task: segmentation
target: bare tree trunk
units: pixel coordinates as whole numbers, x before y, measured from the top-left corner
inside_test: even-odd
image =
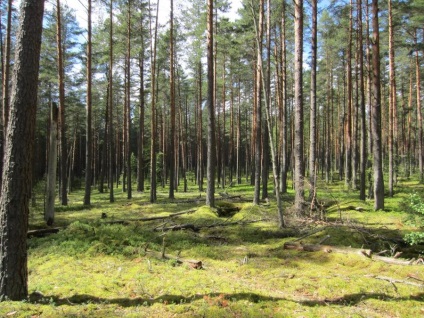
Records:
[[[11,44],[12,11],[13,7],[12,6],[13,0],[8,0],[7,19],[7,27],[5,41],[3,67],[4,65],[2,80],[3,80],[2,85],[2,92],[3,114],[3,146],[5,143],[7,131],[6,130],[8,124],[9,110],[9,93],[10,71],[10,66]]]
[[[264,91],[267,107],[271,107],[271,95],[270,91],[271,85],[271,12],[271,7],[270,0],[267,0],[267,5],[266,38],[266,54],[267,58],[266,63],[266,75],[264,74],[261,76],[265,77],[265,87]],[[269,156],[270,148],[269,129],[269,125],[265,125],[262,138],[263,142],[262,151],[263,155],[262,164],[262,193],[261,198],[264,199],[268,198],[268,191],[269,169]],[[261,75],[263,71],[262,68]],[[270,133],[272,134],[272,130]],[[270,109],[267,110],[270,111]]]
[[[31,193],[32,176],[33,150],[35,131],[39,66],[39,62],[44,4],[44,0],[23,0],[21,4],[21,12],[15,50],[15,65],[12,77],[12,83],[10,111],[5,149],[5,158],[2,182],[2,188],[0,200],[0,301],[7,300],[25,300],[28,295],[28,267],[27,234],[28,228],[29,200]]]
[[[144,127],[145,105],[144,82],[144,37],[142,37],[142,46],[140,54],[139,62],[140,72],[140,80],[139,97],[140,101],[139,108],[139,124],[138,147],[137,173],[137,191],[142,192],[144,191]]]
[[[109,33],[109,70],[108,78],[109,82],[108,87],[109,87],[108,96],[108,111],[109,115],[108,132],[108,140],[109,168],[109,200],[112,204],[115,200],[114,196],[113,169],[114,144],[113,121],[113,58],[113,0],[110,0],[109,15],[110,20]]]
[[[257,34],[258,40],[256,41],[257,49],[256,64],[255,87],[255,94],[254,116],[255,120],[254,125],[254,162],[255,160],[254,168],[255,172],[254,173],[254,195],[253,204],[258,205],[260,201],[261,175],[261,125],[262,109],[261,105],[262,95],[262,79],[261,81],[262,75],[261,61],[263,32],[264,6],[264,0],[260,0],[259,5],[259,19],[257,29]]]
[[[345,123],[345,185],[350,188],[352,179],[352,107],[353,100],[352,93],[352,45],[353,13],[352,0],[351,0],[350,4],[348,44],[346,62],[346,72],[347,94],[347,111]]]
[[[92,176],[92,148],[93,144],[92,137],[92,74],[92,27],[91,22],[92,14],[92,0],[88,0],[88,21],[87,44],[87,95],[86,99],[87,103],[86,108],[86,145],[85,182],[85,186],[84,205],[90,205],[91,192]]]
[[[208,69],[207,73],[208,91],[207,99],[208,115],[207,160],[207,181],[206,204],[214,208],[215,178],[215,161],[216,156],[215,151],[216,151],[215,142],[215,121],[214,88],[214,63],[213,58],[214,38],[213,34],[214,30],[213,24],[214,0],[207,0],[207,61]]]
[[[380,62],[379,41],[378,0],[372,0],[372,6],[373,16],[372,23],[373,31],[372,54],[373,78],[373,90],[372,113],[371,117],[372,121],[373,158],[374,184],[374,209],[377,210],[384,209],[384,184],[382,168],[382,152],[381,129],[381,101],[380,78]]]
[[[303,67],[303,0],[295,0],[295,21],[294,25],[295,33],[295,44],[294,87],[294,146],[293,150],[294,156],[294,175],[295,197],[295,210],[298,215],[302,215],[304,212],[304,162],[303,164],[304,157],[303,153],[304,145],[303,136],[304,138],[303,115],[303,75],[302,71]]]
[[[389,48],[389,79],[390,83],[389,100],[389,128],[388,132],[389,136],[388,140],[389,156],[389,196],[393,198],[394,192],[393,188],[394,186],[394,175],[395,171],[394,162],[394,135],[396,100],[396,89],[395,66],[394,36],[394,29],[392,17],[392,1],[388,0],[388,6]]]
[[[125,136],[124,136],[126,147],[125,146],[126,158],[127,184],[127,199],[132,199],[132,182],[131,159],[130,141],[131,123],[131,109],[130,105],[131,101],[131,67],[130,63],[131,59],[131,0],[129,0],[127,6],[128,4],[127,39],[127,53],[126,62],[127,66],[126,85],[126,116],[124,120],[126,124]]]
[[[279,227],[282,228],[285,226],[281,196],[279,186],[278,174],[277,163],[277,154],[272,132],[273,131],[271,121],[269,100],[266,97],[265,102],[265,110],[267,126],[268,137],[270,142],[271,158],[273,171],[273,178],[275,190],[278,212],[279,223]],[[262,57],[260,49],[260,41],[262,40],[261,31],[261,26],[256,21],[255,15],[253,11],[253,3],[251,6],[254,19],[256,35],[257,52],[258,60],[258,66],[260,70],[259,74],[261,75],[262,88],[264,91],[264,96],[269,96],[267,91],[270,87],[266,82],[263,70],[263,66]],[[270,16],[270,12],[268,9],[267,15]],[[269,7],[270,1],[268,0],[267,4]]]
[[[310,185],[309,200],[313,201],[315,197],[316,189],[315,178],[316,180],[316,173],[315,169],[316,163],[317,141],[317,98],[316,94],[317,86],[317,73],[316,75],[317,67],[317,0],[312,0],[312,23],[311,54],[312,52],[311,61],[311,78],[310,99],[311,97],[310,106],[310,137],[309,160],[309,181]],[[316,203],[312,202],[311,204],[312,206]]]
[[[170,64],[170,107],[171,111],[170,138],[170,145],[169,156],[170,160],[169,183],[169,198],[172,199],[174,198],[175,180],[176,169],[175,146],[175,135],[176,117],[175,94],[175,81],[174,58],[174,1],[170,0]]]
[[[199,60],[198,67],[198,78],[197,82],[198,90],[198,108],[197,115],[198,113],[197,142],[197,151],[198,155],[197,168],[197,179],[199,191],[203,191],[203,135],[202,112],[202,65]]]
[[[50,138],[48,160],[47,184],[46,189],[47,196],[45,213],[44,215],[44,219],[48,225],[52,225],[54,222],[54,216],[55,212],[54,208],[55,202],[56,180],[57,166],[57,145],[58,123],[58,109],[56,103],[51,103],[50,134]]]
[[[152,21],[150,21],[150,37],[155,40],[151,42],[151,125],[150,160],[150,202],[152,203],[156,201],[156,50],[157,38],[158,20],[159,0],[158,0],[157,4],[156,13],[155,30],[153,35],[152,25]],[[149,2],[149,8],[150,6],[150,0]]]
[[[358,0],[357,7],[358,5],[358,38],[359,70],[359,86],[360,100],[361,122],[361,133],[360,156],[360,199],[365,201],[366,197],[366,183],[367,149],[367,135],[366,118],[365,97],[364,74],[364,66],[363,43],[362,16],[362,0]]]
[[[423,123],[421,105],[421,81],[420,66],[419,55],[417,35],[417,29],[415,29],[414,40],[415,48],[416,46],[415,53],[416,79],[416,93],[417,113],[418,135],[418,155],[419,171],[419,175],[420,183],[424,183],[424,168],[423,162],[424,158],[423,149]]]
[[[238,80],[238,91],[237,112],[237,121],[236,140],[236,174],[237,184],[241,184],[241,88],[240,77]],[[246,160],[247,162],[247,157]]]
[[[56,0],[57,26],[57,46],[58,68],[59,94],[59,116],[60,138],[60,147],[61,151],[60,160],[61,165],[60,169],[61,189],[61,201],[62,205],[67,205],[68,201],[67,196],[67,148],[66,132],[65,113],[65,95],[64,76],[63,55],[62,34],[61,11],[61,7],[60,0]]]
[[[287,131],[287,78],[286,55],[286,5],[284,0],[283,5],[283,9],[281,21],[281,64],[281,94],[280,117],[279,115],[280,123],[280,136],[279,141],[281,149],[280,152],[280,189],[281,193],[287,193],[287,173],[288,167],[287,160],[288,162],[287,153],[288,136]]]

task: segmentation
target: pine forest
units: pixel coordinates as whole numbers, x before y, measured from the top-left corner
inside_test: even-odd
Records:
[[[17,317],[353,317],[418,317],[424,315],[424,148],[423,124],[424,38],[424,0],[84,0],[0,0],[1,107],[0,112],[0,260],[0,316]]]

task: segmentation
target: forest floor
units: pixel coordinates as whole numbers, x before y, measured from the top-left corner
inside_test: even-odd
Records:
[[[360,202],[358,192],[346,190],[343,183],[334,183],[329,186],[320,185],[317,199],[322,208],[320,221],[311,216],[300,219],[289,214],[293,199],[293,190],[283,196],[285,207],[287,227],[280,230],[277,225],[277,213],[274,199],[255,207],[250,203],[253,196],[252,188],[245,184],[228,187],[216,200],[220,207],[238,207],[234,215],[218,216],[217,211],[204,206],[204,192],[200,197],[195,185],[190,184],[189,193],[177,192],[174,200],[167,199],[167,189],[158,188],[158,202],[150,205],[148,189],[145,193],[133,192],[133,199],[128,200],[120,188],[115,190],[116,203],[110,204],[107,193],[101,194],[93,189],[92,206],[86,207],[82,205],[83,190],[70,193],[68,207],[57,205],[55,226],[64,228],[57,233],[29,239],[29,289],[31,296],[27,301],[0,303],[0,317],[424,317],[424,265],[394,265],[359,254],[318,251],[312,252],[284,249],[284,243],[291,242],[306,244],[324,244],[332,246],[370,249],[379,255],[393,256],[399,251],[404,251],[400,258],[423,257],[424,246],[411,247],[403,242],[403,236],[413,229],[406,223],[405,202],[410,192],[424,190],[416,180],[399,180],[394,198],[386,198],[386,210],[376,212],[372,210],[373,201]],[[30,229],[46,228],[43,221],[43,200],[39,198],[36,206],[30,210]],[[149,220],[145,218],[164,216],[189,210],[190,212],[163,219]],[[182,230],[174,230],[183,225]]]

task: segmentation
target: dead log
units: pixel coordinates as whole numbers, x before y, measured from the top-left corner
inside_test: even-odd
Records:
[[[123,220],[118,220],[102,222],[104,224],[122,224],[126,225],[130,222],[144,222],[151,221],[168,219],[176,217],[184,214],[188,214],[193,213],[197,211],[197,209],[189,209],[191,210],[182,211],[174,213],[167,215],[150,217],[146,217],[133,219]]]
[[[233,222],[224,222],[209,224],[204,225],[186,224],[182,224],[174,225],[166,227],[161,227],[163,228],[157,227],[153,230],[155,231],[172,231],[189,229],[193,231],[194,232],[198,232],[202,229],[206,229],[216,227],[220,227],[236,225],[244,225],[257,222],[264,221],[263,219],[259,219],[257,220],[252,220],[242,221],[244,220]]]
[[[326,245],[312,244],[303,244],[295,242],[285,242],[283,248],[286,249],[311,252],[322,251],[328,253],[335,252],[333,253],[351,254],[355,254],[368,257],[371,257],[372,251],[368,249],[360,249],[348,247],[338,247]]]
[[[400,283],[405,284],[422,288],[424,287],[424,284],[416,283],[405,280],[395,279],[390,277],[371,275],[366,275],[366,277],[370,277],[381,280],[387,281],[393,284],[396,283]]]
[[[415,259],[410,260],[395,258],[391,257],[387,257],[378,255],[373,255],[371,259],[376,260],[384,262],[388,264],[397,265],[413,265],[418,264]]]
[[[65,228],[66,227],[56,227],[54,228],[49,228],[41,229],[31,230],[27,232],[27,238],[36,237],[43,237],[47,235],[57,233],[61,230]]]

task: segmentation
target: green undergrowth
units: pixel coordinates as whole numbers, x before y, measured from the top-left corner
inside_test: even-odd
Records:
[[[401,249],[408,256],[419,256],[421,246],[411,247],[402,243],[402,237],[414,229],[407,222],[407,215],[402,206],[409,193],[417,187],[416,183],[401,183],[394,198],[387,198],[385,211],[372,211],[372,201],[358,201],[358,192],[345,189],[340,183],[334,183],[325,190],[320,189],[317,196],[325,220],[317,220],[309,216],[300,220],[286,214],[287,228],[278,229],[275,198],[256,206],[250,203],[253,193],[247,184],[227,188],[224,196],[217,198],[217,206],[237,210],[227,215],[221,215],[216,208],[204,206],[204,193],[195,192],[193,184],[189,193],[177,192],[174,200],[167,199],[167,189],[158,189],[158,202],[150,205],[147,193],[134,193],[133,200],[127,200],[125,193],[116,191],[116,203],[108,203],[108,194],[93,193],[91,207],[83,207],[81,190],[71,194],[69,207],[57,208],[55,226],[64,227],[58,233],[43,237],[29,239],[29,284],[30,298],[25,301],[0,303],[0,317],[9,317],[341,317],[418,317],[424,314],[424,290],[420,285],[424,279],[423,265],[400,266],[371,260],[360,255],[318,252],[311,253],[284,249],[283,244],[311,233],[300,240],[305,244],[317,244],[327,237],[324,244],[371,249],[375,252],[386,251],[383,255],[390,256]],[[43,228],[42,203],[31,209],[30,229]],[[171,218],[147,221],[141,218],[164,216],[192,209],[196,211]],[[163,231],[164,228],[190,223],[197,230]],[[183,260],[197,260],[202,262],[202,269],[193,269],[188,262],[177,262],[176,257]],[[292,205],[293,195],[292,191],[283,196],[285,211]],[[167,259],[159,258],[164,247]],[[224,198],[241,195],[241,200]]]

